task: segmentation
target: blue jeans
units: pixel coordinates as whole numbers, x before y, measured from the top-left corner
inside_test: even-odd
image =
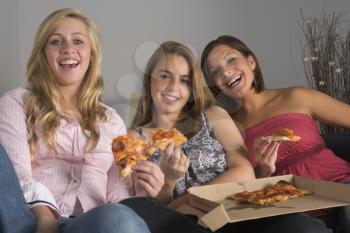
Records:
[[[35,219],[31,211],[26,204],[17,176],[11,162],[2,146],[0,144],[0,189],[1,187],[0,196],[0,232],[7,233],[30,233],[35,231],[36,225]]]
[[[65,233],[113,233],[111,232],[120,233],[149,233],[148,227],[142,219],[133,211],[128,207],[124,205],[120,204],[106,204],[95,208],[76,218],[60,218],[60,232]]]
[[[88,233],[150,233],[148,227],[145,223],[135,212],[125,205],[117,204],[106,204],[97,207],[76,218],[60,218],[60,232],[65,233],[79,233],[81,232]],[[0,230],[1,233],[31,233],[35,232],[36,226],[36,221],[30,209],[26,204],[16,173],[3,147],[0,144]]]

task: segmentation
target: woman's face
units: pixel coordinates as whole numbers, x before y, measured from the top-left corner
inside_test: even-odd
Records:
[[[238,50],[234,49],[229,46],[221,44],[213,48],[209,54],[207,60],[207,69],[210,76],[214,80],[214,85],[226,95],[230,97],[239,99],[243,98],[245,94],[251,91],[252,83],[254,79],[255,60],[250,56],[247,58],[241,54]]]
[[[189,66],[186,60],[182,56],[176,55],[167,55],[161,59],[155,67],[151,75],[150,85],[151,97],[153,102],[153,106],[156,114],[170,114],[174,113],[176,114],[180,113],[182,109],[185,105],[189,99],[191,91],[191,79],[189,70]]]
[[[51,70],[55,76],[56,79],[61,87],[74,87],[78,88],[84,77],[89,66],[91,54],[91,46],[86,26],[83,22],[78,19],[70,17],[67,17],[58,22],[57,27],[50,36],[45,47],[45,52],[46,58]]]

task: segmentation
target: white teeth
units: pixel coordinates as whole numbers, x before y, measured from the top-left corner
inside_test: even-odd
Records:
[[[80,63],[76,60],[68,59],[70,60],[64,60],[59,62],[60,65],[69,65],[76,64]]]
[[[227,83],[228,85],[229,86],[230,86],[235,82],[242,76],[239,75],[235,77]]]
[[[163,94],[163,97],[171,101],[175,101],[179,99],[180,98],[169,95]]]

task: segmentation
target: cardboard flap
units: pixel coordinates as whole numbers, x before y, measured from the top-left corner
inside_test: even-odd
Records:
[[[204,196],[209,200],[214,202],[217,201],[221,200],[225,198],[229,195],[235,192],[237,192],[237,190],[242,191],[244,191],[242,185],[235,182],[229,182],[231,183],[227,183],[212,185],[198,186],[189,188],[188,191],[189,193],[199,197]]]
[[[219,205],[219,203],[203,198],[200,197],[193,194],[189,193],[189,203],[190,205],[195,207],[201,210],[206,212],[210,211],[215,208]]]
[[[200,218],[199,224],[201,225],[204,223],[210,230],[215,231],[218,229],[222,226],[230,222],[230,218],[228,216],[223,206],[224,205],[220,205],[214,209]]]
[[[327,181],[316,180],[299,176],[294,176],[294,182],[297,187],[308,189],[315,193],[317,193],[318,196],[327,198],[341,202],[344,202],[350,204],[350,185],[340,183],[336,183]]]
[[[176,210],[184,214],[188,214],[195,215],[199,218],[198,219],[202,217],[202,216],[206,214],[206,212],[199,210],[199,209],[192,206],[187,203],[184,203],[180,205]]]

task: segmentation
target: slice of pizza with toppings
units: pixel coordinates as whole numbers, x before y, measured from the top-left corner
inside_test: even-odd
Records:
[[[161,129],[157,129],[151,132],[150,136],[153,142],[153,145],[161,151],[164,152],[167,147],[169,143],[173,143],[177,146],[180,146],[186,142],[187,142],[187,138],[179,131],[175,128],[174,128],[167,130]]]
[[[278,202],[286,201],[290,199],[301,197],[312,194],[309,190],[297,188],[292,184],[286,181],[282,180],[278,182],[273,186],[265,188],[263,189],[249,192],[247,191],[240,192],[229,196],[228,198],[232,199],[241,204],[255,204],[263,206],[270,206]]]
[[[132,168],[138,161],[147,160],[149,156],[153,154],[157,149],[149,144],[146,139],[135,136],[126,135],[122,135],[113,139],[112,145],[112,149],[115,160],[120,169],[119,173],[122,179],[132,172]]]
[[[150,145],[146,138],[128,135],[122,135],[117,137],[113,139],[112,145],[112,149],[115,160],[120,169],[119,173],[122,179],[128,175],[132,172],[132,167],[136,165],[138,161],[148,160],[153,153],[158,149],[163,153],[169,143],[173,143],[178,146],[181,145],[187,141],[186,137],[180,132],[174,128],[168,130],[158,129],[151,132],[150,136],[153,142],[153,145]]]
[[[261,138],[265,140],[278,141],[298,141],[302,138],[301,137],[294,134],[293,130],[287,128],[283,128],[279,130],[271,135],[265,136]]]

